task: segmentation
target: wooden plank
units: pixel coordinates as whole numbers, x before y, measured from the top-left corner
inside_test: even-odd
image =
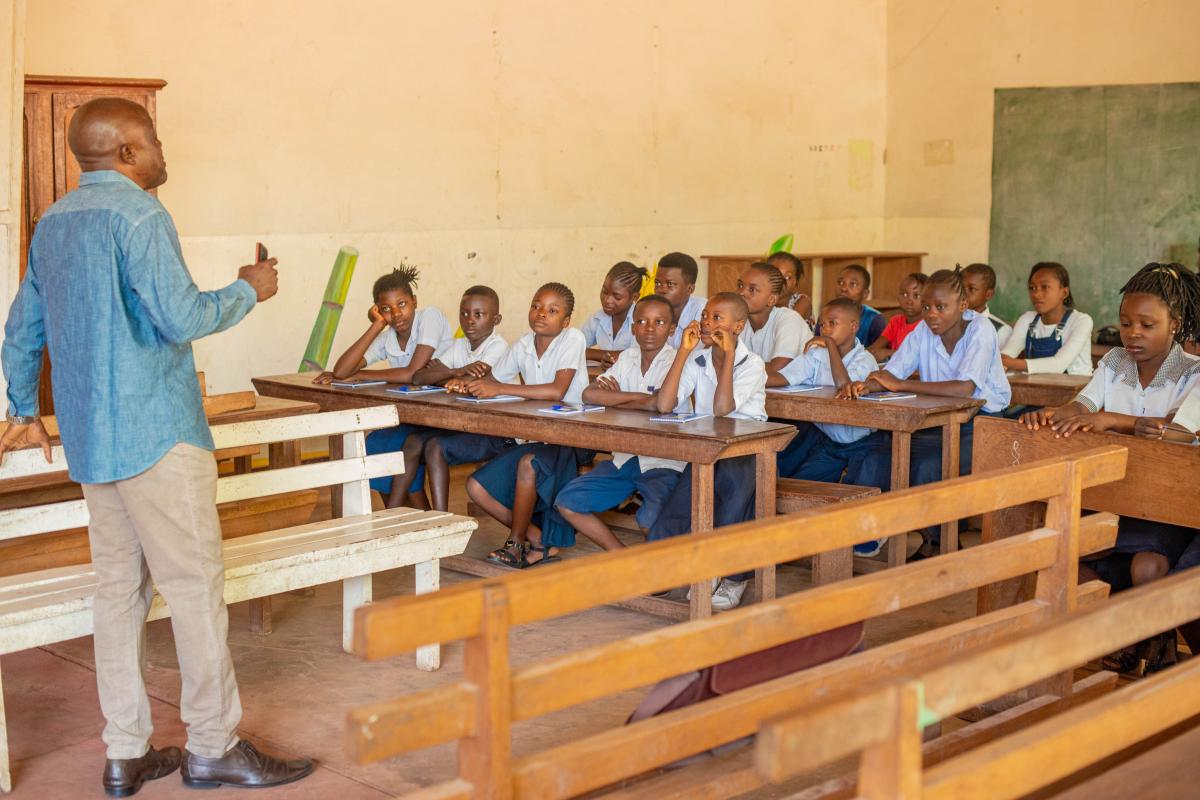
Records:
[[[219,414],[253,408],[256,400],[256,393],[252,391],[246,391],[215,395],[208,395],[201,397],[206,417],[210,417]]]
[[[1068,776],[1085,767],[1200,713],[1200,660],[1193,660],[1138,682],[1134,688],[1117,691],[1086,706],[1069,711],[930,769],[922,796],[928,800],[957,800],[1018,798]]]
[[[1137,797],[1143,800],[1172,800],[1189,797],[1200,784],[1200,760],[1194,756],[1200,751],[1200,727],[1192,726],[1183,732],[1170,737],[1170,731],[1164,731],[1165,742],[1141,742],[1139,746],[1151,745],[1143,752],[1059,794],[1054,795],[1055,800],[1129,800],[1129,787],[1137,787]]]
[[[792,515],[783,519],[757,520],[708,533],[700,533],[555,564],[552,568],[517,573],[498,579],[511,595],[514,626],[562,615],[636,596],[650,594],[718,575],[753,569],[761,565],[808,557],[833,549],[849,547],[867,537],[886,536],[906,529],[979,514],[998,506],[1014,505],[1047,495],[1047,487],[1060,486],[1070,462],[1064,459],[1048,459],[1019,472],[976,475]],[[476,634],[461,621],[479,619],[471,614],[447,619],[445,629],[409,624],[425,598],[400,597],[370,605],[358,624],[371,627],[372,637],[355,649],[369,659],[386,657],[432,641],[448,641]],[[1095,451],[1083,460],[1089,467],[1082,472],[1084,480],[1108,481],[1122,474],[1124,457],[1121,447]],[[462,599],[464,606],[477,606],[478,600]],[[796,536],[795,531],[802,526],[805,536]],[[467,585],[463,592],[478,591]]]
[[[373,704],[354,709],[346,717],[345,750],[357,764],[366,764],[400,753],[474,735],[477,728],[478,691],[473,684],[460,682],[407,695],[402,698]]]
[[[995,579],[996,575],[1029,571],[1051,563],[1056,551],[1058,534],[1043,530],[1010,539],[1015,548],[975,548],[934,559],[781,598],[767,606],[755,605],[700,623],[681,624],[581,650],[518,669],[513,678],[514,719],[528,719],[663,679],[810,635],[949,596]]]
[[[211,429],[215,445],[219,449],[249,445],[261,445],[313,437],[343,434],[355,431],[366,431],[395,426],[398,422],[395,407],[390,405],[381,405],[358,409],[228,424],[214,424]]]
[[[910,681],[892,688],[891,694],[894,698],[894,705],[883,732],[887,738],[867,746],[862,753],[859,774],[859,793],[864,800],[893,800],[897,798],[919,798],[921,793],[922,737],[923,726],[919,722],[921,702],[921,687],[919,683]],[[846,730],[842,724],[839,730]]]
[[[487,586],[483,592],[480,635],[467,640],[464,651],[463,679],[476,687],[476,725],[473,734],[460,740],[458,755],[458,773],[460,778],[480,789],[477,796],[494,800],[507,800],[513,796],[511,749],[511,680],[509,654],[510,600],[503,586]]]
[[[86,527],[90,521],[85,500],[76,500],[61,503],[0,511],[0,541],[51,532]]]
[[[1044,605],[1031,603],[1000,610],[985,618],[972,619],[872,649],[664,715],[600,733],[517,759],[514,772],[517,796],[569,797],[644,773],[656,767],[753,734],[763,721],[778,716],[781,709],[806,707],[833,691],[851,693],[965,650],[970,651],[1000,637],[1043,623],[1047,617]]]
[[[395,452],[335,461],[320,462],[299,466],[223,477],[218,479],[217,496],[218,504],[251,498],[367,480],[371,478],[401,474],[404,470],[403,453]]]

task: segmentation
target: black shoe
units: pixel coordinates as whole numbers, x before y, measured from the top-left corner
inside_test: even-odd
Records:
[[[107,759],[103,777],[103,786],[106,795],[110,797],[128,797],[136,794],[145,782],[162,778],[174,772],[180,765],[182,755],[178,747],[167,747],[161,750],[157,750],[151,747],[143,757],[135,759]]]
[[[299,780],[309,775],[315,768],[311,759],[284,760],[259,752],[252,744],[243,740],[220,758],[205,758],[185,751],[181,772],[183,783],[191,788],[216,788],[222,785],[253,788],[262,788],[276,786]]]

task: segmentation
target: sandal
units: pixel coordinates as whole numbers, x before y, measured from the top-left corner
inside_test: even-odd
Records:
[[[542,545],[535,545],[528,541],[522,556],[523,563],[520,568],[536,567],[544,564],[557,562],[562,560],[562,556],[548,553],[550,548]],[[528,559],[528,554],[531,550],[541,553],[541,558],[536,561],[530,562]]]
[[[495,563],[512,568],[521,568],[521,563],[524,559],[524,552],[523,548],[519,547],[514,539],[509,537],[502,546],[502,547],[490,553],[486,559],[488,562]]]

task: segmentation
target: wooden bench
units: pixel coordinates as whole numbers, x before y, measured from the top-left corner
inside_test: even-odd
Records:
[[[433,641],[465,640],[463,676],[459,681],[352,711],[347,724],[347,748],[360,763],[458,740],[458,778],[411,794],[420,798],[563,798],[606,789],[610,797],[732,797],[762,784],[744,747],[740,764],[724,759],[715,772],[701,764],[624,788],[613,785],[753,734],[763,722],[787,708],[871,687],[951,654],[977,648],[1014,631],[1029,630],[1107,594],[1106,583],[1077,584],[1078,555],[1112,545],[1116,519],[1106,513],[1079,519],[1080,491],[1122,477],[1126,451],[1110,447],[1008,470],[975,475],[553,565],[537,570],[456,586],[431,596],[394,599],[356,610],[354,651],[368,660],[389,657]],[[1049,526],[996,542],[746,606],[731,611],[514,667],[508,650],[512,628],[727,573],[849,547],[856,543],[1032,500],[1050,501]],[[513,759],[512,725],[797,639],[972,590],[987,583],[1032,571],[1038,574],[1038,596],[1032,601],[888,643],[823,665],[626,726],[584,734],[563,744]],[[1060,706],[1111,688],[1117,676],[1108,674],[1074,686],[1061,676],[1054,686]]]
[[[343,584],[343,647],[349,652],[354,610],[372,600],[372,574],[415,564],[418,594],[439,588],[439,559],[463,552],[477,522],[461,516],[403,508],[372,513],[368,480],[404,471],[402,453],[366,455],[364,432],[398,424],[393,405],[291,418],[213,426],[212,431],[217,449],[289,441],[306,436],[341,436],[343,459],[219,478],[216,500],[223,503],[340,484],[344,517],[246,536],[223,543],[226,570],[225,599],[228,604],[337,581]],[[96,579],[89,563],[15,575],[0,579],[0,655],[90,635],[93,629],[92,598]],[[0,539],[39,535],[88,525],[86,501],[70,501],[0,512]],[[66,458],[61,447],[54,447],[53,462],[47,465],[39,448],[10,453],[0,467],[0,480],[61,470]],[[0,787],[11,788],[7,754],[7,737],[0,703]],[[417,667],[426,670],[438,669],[441,649],[434,643],[417,650]],[[150,620],[168,617],[171,611],[157,595],[148,614]]]
[[[776,487],[776,503],[777,513],[783,515],[873,496],[880,494],[878,487],[865,487],[848,484],[779,478]],[[812,581],[814,585],[822,585],[852,577],[854,562],[852,546],[820,554],[811,559]]]
[[[1193,619],[1200,604],[1200,569],[1141,587],[1054,621],[1033,632],[1021,633],[863,691],[765,724],[758,735],[756,762],[761,775],[774,783],[860,753],[856,796],[869,800],[916,798],[947,800],[1021,798],[1052,786],[1055,797],[1065,784],[1087,779],[1094,766],[1106,771],[1118,766],[1123,752],[1166,732],[1200,728],[1200,659],[1192,659],[1130,686],[1017,730],[953,758],[932,758],[921,750],[922,729],[976,704],[1051,677],[1072,667]],[[1110,786],[1114,797],[1172,798],[1193,796],[1197,785],[1179,786],[1174,793],[1145,793],[1148,781]]]

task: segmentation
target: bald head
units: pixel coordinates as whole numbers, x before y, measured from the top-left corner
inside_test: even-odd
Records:
[[[84,172],[100,170],[114,170],[124,174],[144,189],[154,188],[166,181],[165,164],[151,117],[144,107],[127,99],[112,97],[90,100],[78,108],[73,116],[68,132],[68,144]]]

